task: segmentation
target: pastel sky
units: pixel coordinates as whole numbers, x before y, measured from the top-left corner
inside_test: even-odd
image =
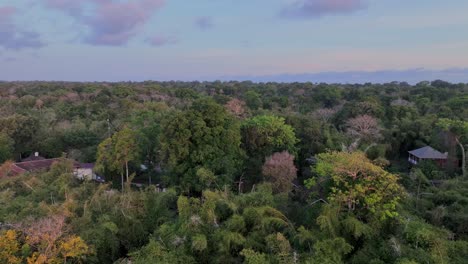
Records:
[[[462,0],[231,0],[0,0],[0,80],[132,81],[153,80],[216,80],[243,79],[289,81],[300,80],[321,81],[325,74],[328,81],[376,81],[434,79],[468,82],[468,1]]]

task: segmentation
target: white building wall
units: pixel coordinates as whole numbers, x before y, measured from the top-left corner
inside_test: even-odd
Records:
[[[75,170],[75,175],[78,179],[83,180],[91,180],[95,179],[95,174],[94,174],[92,169],[88,168],[79,168]]]

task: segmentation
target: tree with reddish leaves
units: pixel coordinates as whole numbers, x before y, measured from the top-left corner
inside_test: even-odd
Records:
[[[14,164],[14,162],[10,160],[6,161],[2,164],[0,164],[0,179],[5,177],[12,176],[13,174],[12,167]]]
[[[271,182],[273,186],[273,190],[278,193],[287,192],[291,191],[292,187],[292,182],[297,176],[297,170],[294,164],[294,156],[286,151],[275,153],[267,158],[262,168],[262,172],[267,181]]]
[[[87,257],[94,253],[80,236],[70,234],[65,215],[59,214],[35,220],[35,221],[11,225],[15,229],[11,229],[4,233],[0,232],[0,263],[34,263],[38,264],[49,263],[83,263]]]
[[[349,119],[346,123],[347,130],[347,134],[351,137],[353,141],[349,147],[347,148],[349,151],[353,151],[357,149],[359,143],[369,143],[371,147],[377,143],[375,142],[382,137],[381,132],[382,129],[379,124],[377,119],[369,115],[365,114],[366,115],[361,115],[354,118]]]
[[[333,117],[337,112],[337,109],[335,108],[320,108],[313,112],[312,116],[318,119],[324,123],[328,123]]]
[[[381,132],[381,128],[378,123],[377,119],[369,115],[361,115],[354,118],[350,119],[346,122],[347,128],[347,132],[349,135],[364,141],[372,141],[381,137],[380,130]]]
[[[225,104],[225,107],[230,113],[239,118],[243,118],[246,116],[246,112],[245,108],[246,106],[245,102],[236,98],[233,98]]]

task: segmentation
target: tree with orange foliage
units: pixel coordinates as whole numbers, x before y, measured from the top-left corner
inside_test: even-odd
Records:
[[[92,252],[84,241],[79,237],[75,235],[68,235],[67,228],[65,221],[66,219],[64,215],[56,215],[44,218],[43,218],[22,227],[22,231],[26,236],[25,243],[32,248],[34,248],[35,252],[27,258],[28,263],[63,263],[68,259],[80,259],[92,253]]]
[[[13,161],[9,160],[0,165],[0,178],[2,178],[10,176],[12,171],[11,168],[13,165]]]
[[[78,259],[89,254],[91,252],[89,248],[85,242],[81,239],[81,237],[74,235],[67,237],[66,240],[62,241],[59,248],[60,253],[64,259],[65,260],[70,258],[74,259]]]
[[[8,230],[2,234],[1,232],[0,234],[0,263],[6,263],[13,264],[22,263],[20,256],[21,249],[20,244],[18,237],[19,236],[17,232],[13,230]]]

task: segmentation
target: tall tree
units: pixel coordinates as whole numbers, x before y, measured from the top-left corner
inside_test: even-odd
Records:
[[[23,227],[23,231],[26,235],[26,242],[31,248],[35,248],[37,252],[31,256],[30,260],[37,260],[33,263],[56,263],[61,262],[66,263],[68,258],[78,258],[78,259],[91,253],[85,242],[79,237],[75,235],[70,235],[66,234],[66,224],[65,217],[60,215],[56,215],[40,219],[32,224]],[[43,262],[40,260],[46,260]]]
[[[276,192],[289,192],[292,188],[292,183],[296,176],[297,170],[294,164],[294,156],[285,151],[279,153],[275,153],[267,158],[262,168],[262,172],[265,177],[268,181],[272,182],[273,186],[273,190]]]
[[[290,153],[296,154],[296,144],[298,140],[295,135],[293,127],[285,123],[285,119],[284,118],[272,115],[261,115],[245,120],[241,128],[242,138],[242,145],[248,156],[247,165],[247,176],[249,183],[253,184],[261,180],[261,167],[264,162],[266,157],[271,155],[276,152],[287,151]]]
[[[166,164],[172,173],[172,178],[176,183],[181,184],[185,191],[192,192],[190,191],[200,192],[215,179],[215,183],[221,186],[232,182],[240,167],[243,155],[240,146],[241,140],[239,123],[234,117],[227,113],[224,107],[216,103],[211,99],[199,99],[188,109],[182,112],[175,113],[167,118],[163,125],[163,133],[161,136],[161,146],[166,158]]]
[[[244,118],[246,114],[246,110],[245,107],[246,103],[236,98],[229,100],[225,105],[226,108],[230,113],[239,118]]]
[[[138,145],[136,139],[136,133],[126,126],[125,128],[113,135],[115,145],[114,149],[115,153],[115,157],[116,161],[120,166],[125,168],[126,178],[127,182],[129,179],[129,162],[134,161],[138,159],[139,155]]]
[[[4,133],[10,137],[14,141],[14,146],[15,154],[29,153],[33,150],[37,133],[40,126],[38,119],[28,116],[16,114],[15,115],[9,116],[5,118],[0,118],[0,132]]]
[[[350,136],[354,138],[355,142],[362,141],[373,142],[381,137],[381,128],[378,123],[377,119],[369,115],[362,115],[354,118],[349,119],[346,123],[347,127],[347,132]]]
[[[343,152],[331,152],[317,155],[317,163],[314,169],[317,174],[324,179],[329,179],[331,186],[328,198],[330,202],[351,213],[361,218],[368,219],[375,217],[378,219],[392,218],[398,215],[396,207],[402,197],[403,191],[398,182],[399,179],[397,175],[387,172],[379,166],[375,165],[361,152],[355,152],[351,153]],[[313,182],[312,179],[309,183]]]
[[[451,132],[454,136],[456,142],[460,148],[462,156],[462,173],[463,177],[467,178],[466,167],[466,157],[467,153],[466,152],[465,147],[468,143],[468,122],[461,120],[454,120],[443,118],[438,121],[437,125],[446,131]]]
[[[243,146],[250,158],[251,157],[259,157],[264,158],[272,153],[286,150],[291,153],[295,153],[296,149],[295,145],[298,141],[295,135],[294,129],[289,125],[285,124],[285,120],[284,118],[272,115],[259,115],[245,121],[242,127],[242,140]]]
[[[12,139],[7,135],[5,133],[1,133],[0,131],[0,164],[7,160],[12,158],[13,154],[13,149],[14,143]]]
[[[140,105],[141,109],[138,109],[133,112],[130,118],[131,127],[134,127],[137,134],[137,139],[142,156],[142,161],[143,163],[152,167],[158,167],[160,159],[160,146],[161,124],[163,117],[168,112],[168,107],[165,103],[157,102],[147,102]]]
[[[115,164],[114,153],[114,147],[112,139],[112,137],[109,137],[100,143],[98,147],[97,154],[96,165],[96,169],[102,173],[113,171],[118,171]],[[124,177],[123,176],[123,171],[120,171],[122,190],[123,190]]]
[[[98,146],[97,161],[97,165],[101,170],[106,169],[110,171],[119,171],[121,176],[122,190],[124,181],[123,177],[125,172],[127,183],[129,179],[129,162],[136,161],[139,156],[139,150],[136,138],[136,133],[128,127],[126,127],[105,140]]]
[[[262,106],[262,102],[260,94],[254,91],[250,90],[245,93],[245,100],[248,107],[253,110],[256,110]]]

